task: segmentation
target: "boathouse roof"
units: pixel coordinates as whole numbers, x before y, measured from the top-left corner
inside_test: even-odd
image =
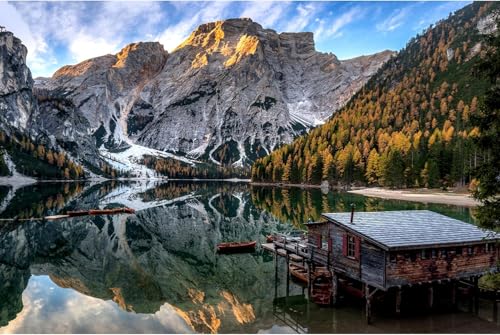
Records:
[[[352,212],[334,213],[326,213],[322,214],[324,218],[366,238],[384,249],[409,249],[421,247],[431,247],[459,245],[468,245],[478,242],[495,241],[500,237],[498,233],[480,228],[474,225],[427,210],[404,210],[400,211],[354,212],[353,224],[350,221]]]

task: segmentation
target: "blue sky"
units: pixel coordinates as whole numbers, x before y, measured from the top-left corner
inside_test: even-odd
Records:
[[[12,2],[0,1],[0,25],[5,26],[23,41],[28,48],[28,63],[34,76],[49,76],[63,65],[74,64],[89,58],[116,52],[129,43],[139,41],[160,41],[169,52],[178,45],[201,23],[236,17],[249,17],[263,26],[280,32],[287,31],[291,32],[310,31],[314,32],[316,47],[319,51],[332,52],[342,59],[369,54],[387,49],[398,50],[404,47],[409,39],[430,25],[467,5],[471,1],[421,2],[331,2],[323,1],[301,2],[297,1],[253,2],[240,1],[154,2],[143,1],[137,2],[126,1],[96,2]]]

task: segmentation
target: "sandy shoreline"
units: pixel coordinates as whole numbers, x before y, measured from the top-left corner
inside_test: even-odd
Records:
[[[380,188],[363,188],[359,189],[347,191],[350,193],[359,194],[366,196],[390,199],[402,200],[427,203],[432,203],[445,204],[469,207],[473,207],[477,206],[481,203],[472,198],[469,194],[461,193],[456,193],[443,191],[420,189],[398,190],[392,190]]]

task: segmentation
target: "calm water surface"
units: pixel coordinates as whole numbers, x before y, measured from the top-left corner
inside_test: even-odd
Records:
[[[258,248],[254,254],[216,255],[216,244],[223,241],[256,240],[263,243],[267,234],[277,231],[284,232],[302,227],[307,218],[318,219],[322,212],[347,211],[354,202],[357,210],[429,209],[473,223],[473,214],[469,209],[454,206],[432,205],[369,198],[357,195],[332,193],[322,194],[320,190],[307,190],[264,187],[252,187],[246,184],[206,182],[171,182],[160,184],[140,182],[109,182],[102,184],[40,184],[19,189],[0,187],[0,218],[29,218],[61,213],[74,209],[122,206],[129,206],[137,210],[135,215],[94,216],[48,222],[38,221],[0,222],[0,333],[114,333],[190,333],[194,332],[243,333],[301,333],[462,332],[500,332],[498,322],[493,321],[492,305],[482,300],[478,316],[470,313],[465,305],[456,312],[445,310],[434,313],[407,314],[398,318],[382,310],[375,310],[374,325],[365,325],[362,304],[346,301],[339,308],[321,308],[307,300],[307,293],[300,285],[292,283],[286,298],[286,281],[283,273],[276,278],[272,256]]]

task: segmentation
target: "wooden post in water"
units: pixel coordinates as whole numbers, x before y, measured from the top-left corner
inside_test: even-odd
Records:
[[[456,281],[452,281],[451,284],[451,301],[453,310],[456,310],[457,306],[456,294],[457,288]]]
[[[337,304],[338,292],[338,278],[334,271],[332,271],[332,305],[336,306],[335,305]]]
[[[308,281],[307,283],[308,287],[308,299],[312,298],[311,297],[312,287],[312,270],[313,272],[312,265],[312,261],[308,261],[307,271]]]
[[[397,315],[400,315],[401,311],[401,307],[402,293],[402,289],[399,287],[398,286],[396,293],[395,311]]]
[[[433,283],[430,283],[430,285],[428,289],[428,295],[427,306],[432,309],[434,304],[434,292]]]
[[[495,294],[493,302],[493,320],[495,324],[498,324],[498,304],[499,300],[498,297],[498,291],[495,291]]]
[[[274,257],[275,269],[275,299],[277,298],[278,282],[278,257],[276,247],[275,249]]]
[[[288,299],[289,294],[290,282],[290,277],[289,260],[289,255],[288,251],[285,250],[286,256],[286,269],[287,273],[286,280],[286,296]]]
[[[474,303],[474,314],[478,315],[479,311],[479,292],[478,281],[478,277],[474,277],[473,279],[474,291],[473,289]]]
[[[371,324],[371,298],[369,286],[368,284],[364,284],[365,305],[365,312],[366,320],[367,324]]]

